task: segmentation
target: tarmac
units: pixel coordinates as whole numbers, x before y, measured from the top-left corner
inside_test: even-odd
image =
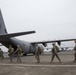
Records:
[[[68,51],[70,52],[60,52],[58,53],[60,58],[62,62],[63,63],[59,63],[59,62],[56,57],[52,63],[50,62],[51,60],[51,53],[47,53],[40,55],[40,58],[41,62],[39,63],[35,63],[37,62],[34,55],[31,54],[26,56],[21,57],[22,61],[21,63],[17,63],[16,60],[17,62],[17,57],[15,57],[13,58],[13,62],[11,63],[10,64],[9,57],[5,57],[5,59],[1,62],[0,63],[0,75],[76,75],[76,64],[74,61],[73,63],[74,57],[74,52],[72,51]]]

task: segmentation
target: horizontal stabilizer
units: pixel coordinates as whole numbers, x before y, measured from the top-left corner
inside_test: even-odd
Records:
[[[3,38],[8,38],[15,37],[19,36],[24,35],[35,33],[35,31],[26,31],[28,32],[24,32],[14,33],[8,34],[0,35],[0,39]]]

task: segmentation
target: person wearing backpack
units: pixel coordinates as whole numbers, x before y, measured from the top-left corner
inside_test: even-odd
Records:
[[[35,57],[37,61],[37,63],[40,63],[40,49],[38,45],[39,44],[35,44]]]
[[[51,61],[52,63],[52,60],[53,62],[55,55],[61,64],[61,61],[57,53],[59,52],[59,50],[58,46],[54,43],[51,45],[53,45],[52,52],[52,57]]]
[[[10,62],[12,62],[14,52],[14,48],[10,45],[9,46],[8,53],[10,54],[8,54],[10,58]]]
[[[18,45],[17,44],[17,48],[15,52],[17,55],[17,62],[21,62],[21,58],[22,48]]]
[[[1,62],[4,58],[4,57],[2,49],[0,47],[0,56]]]
[[[75,54],[74,52],[74,61],[72,62],[76,62],[76,40],[73,42],[75,42],[75,46],[73,50],[74,50]]]

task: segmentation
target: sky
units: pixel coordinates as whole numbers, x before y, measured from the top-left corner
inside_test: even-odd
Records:
[[[22,40],[31,42],[34,41],[43,41],[52,40],[57,39],[55,40],[62,39],[71,39],[76,38],[76,0],[0,0],[0,9],[1,9],[4,20],[8,33],[22,32],[27,31],[35,30],[37,32],[34,34],[26,35],[18,37],[17,38]],[[74,42],[68,42],[69,45],[74,45]]]

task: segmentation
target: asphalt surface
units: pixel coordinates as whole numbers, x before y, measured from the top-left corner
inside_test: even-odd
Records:
[[[22,61],[23,62],[19,63],[16,62],[17,58],[15,57],[13,58],[13,62],[11,63],[10,64],[9,57],[5,58],[1,63],[0,61],[0,75],[76,75],[76,64],[74,61],[73,63],[74,57],[74,52],[61,52],[60,51],[59,56],[62,61],[62,63],[59,63],[59,62],[56,57],[52,63],[50,63],[51,59],[51,54],[49,53],[50,54],[47,53],[40,56],[41,63],[40,61],[40,63],[36,63],[36,61],[35,56],[31,55],[25,56],[26,57],[21,57]]]

